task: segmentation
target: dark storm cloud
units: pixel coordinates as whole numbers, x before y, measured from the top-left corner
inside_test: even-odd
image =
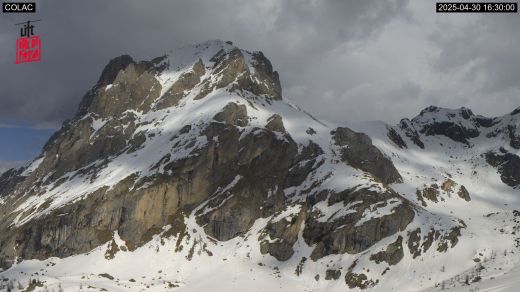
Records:
[[[1,77],[0,98],[0,117],[29,120],[37,124],[56,125],[74,113],[76,106],[84,93],[94,82],[109,59],[127,52],[138,59],[155,57],[179,46],[217,38],[231,40],[246,48],[264,50],[283,74],[287,86],[297,85],[299,79],[293,74],[304,68],[311,70],[313,59],[349,39],[360,38],[373,32],[389,20],[402,1],[379,2],[375,1],[357,1],[349,4],[345,1],[248,1],[196,1],[49,1],[41,2],[38,15],[30,15],[31,19],[43,19],[36,26],[36,32],[42,36],[44,49],[42,63],[36,64],[14,65],[14,44],[19,32],[13,23],[27,20],[27,15],[20,16],[2,15],[0,33]]]
[[[233,40],[241,48],[264,51],[280,73],[286,96],[317,116],[335,120],[379,119],[393,121],[401,117],[414,115],[423,107],[433,103],[443,106],[475,106],[486,114],[483,90],[504,101],[500,110],[515,103],[514,92],[519,89],[515,79],[519,72],[517,47],[520,38],[515,34],[519,19],[495,17],[477,25],[478,21],[435,15],[432,2],[424,1],[265,0],[261,1],[219,0],[163,1],[50,1],[40,2],[38,15],[0,15],[0,120],[19,120],[43,127],[59,125],[62,120],[73,115],[82,96],[96,81],[104,65],[113,57],[127,53],[139,60],[159,56],[174,48],[211,39]],[[42,37],[44,49],[42,63],[14,65],[14,44],[19,32],[13,24],[29,17],[44,20],[37,24],[36,31]],[[482,84],[481,94],[475,94],[475,83]],[[466,68],[472,61],[477,71]],[[467,82],[464,87],[457,87],[457,82]],[[463,37],[469,30],[475,37]],[[452,80],[439,85],[445,79]]]

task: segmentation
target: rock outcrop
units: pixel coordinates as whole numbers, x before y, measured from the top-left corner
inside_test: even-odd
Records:
[[[372,145],[372,141],[368,135],[361,133],[357,133],[347,128],[341,128],[341,127],[334,130],[332,134],[336,145],[341,146],[341,153],[343,161],[354,167],[370,173],[384,183],[393,183],[401,181],[401,176],[395,168],[390,159],[384,156],[379,149]]]

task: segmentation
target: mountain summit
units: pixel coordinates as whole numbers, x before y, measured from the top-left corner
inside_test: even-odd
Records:
[[[372,288],[380,291],[427,288],[468,271],[487,256],[490,250],[512,250],[514,246],[517,213],[502,203],[514,204],[519,184],[518,163],[518,114],[490,119],[475,115],[468,109],[451,110],[429,107],[413,120],[404,119],[397,127],[384,124],[335,125],[317,120],[283,98],[278,74],[262,52],[250,52],[221,41],[212,41],[179,49],[150,61],[137,62],[125,54],[110,61],[93,87],[85,95],[74,118],[53,135],[29,167],[5,172],[0,178],[0,264],[5,270],[0,277],[21,283],[45,289],[61,287],[75,292],[81,287],[123,291],[146,290],[217,291],[282,289],[286,291],[322,291]],[[494,228],[507,221],[506,231],[481,230],[481,224]],[[491,239],[486,250],[472,242]],[[431,265],[444,266],[442,273],[430,273]],[[454,257],[461,263],[450,266]]]

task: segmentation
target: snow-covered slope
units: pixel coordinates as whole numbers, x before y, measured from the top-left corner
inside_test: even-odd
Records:
[[[463,291],[480,287],[482,291],[516,291],[514,282],[508,283],[510,276],[505,276],[502,283],[501,276],[516,272],[519,261],[518,238],[520,199],[519,185],[514,183],[520,174],[520,170],[517,166],[509,175],[504,176],[504,166],[515,161],[520,153],[517,141],[520,118],[518,110],[500,117],[490,118],[475,115],[466,108],[451,110],[432,106],[422,111],[420,115],[411,120],[403,119],[399,125],[393,127],[381,122],[354,124],[349,125],[352,129],[368,133],[372,138],[375,145],[390,157],[403,178],[403,182],[392,186],[397,191],[410,200],[422,205],[429,211],[438,214],[452,214],[464,221],[467,226],[463,231],[458,246],[458,251],[452,254],[449,261],[437,261],[430,259],[425,259],[435,264],[435,270],[427,277],[436,277],[439,288],[443,285],[447,288],[454,286]],[[509,157],[497,164],[490,160],[490,152]],[[468,196],[460,194],[457,186],[464,186]],[[428,191],[430,199],[424,197],[424,190]],[[494,279],[492,284],[484,283],[489,279]],[[466,280],[473,284],[467,288]],[[423,196],[417,193],[422,190]]]
[[[514,268],[518,262],[515,231],[519,220],[517,195],[518,115],[514,113],[493,119],[473,115],[468,109],[449,110],[430,107],[413,120],[404,120],[395,128],[383,123],[341,125],[320,121],[283,99],[278,75],[263,54],[239,49],[228,42],[214,41],[185,47],[151,61],[137,62],[127,55],[116,58],[106,66],[97,84],[85,96],[75,117],[57,132],[30,166],[0,176],[0,264],[5,270],[0,275],[14,289],[85,291],[257,291],[338,291],[362,289],[378,291],[417,291],[458,281],[492,278]]]

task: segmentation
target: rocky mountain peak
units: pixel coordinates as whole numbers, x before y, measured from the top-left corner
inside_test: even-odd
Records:
[[[423,109],[420,114],[411,120],[404,119],[395,127],[388,127],[387,136],[394,144],[401,148],[405,149],[412,143],[423,149],[437,143],[441,145],[448,143],[450,148],[464,147],[466,152],[471,147],[485,158],[485,162],[496,168],[502,181],[512,187],[520,187],[520,174],[517,170],[520,160],[518,153],[520,146],[520,120],[517,115],[518,109],[509,114],[491,118],[473,114],[471,110],[464,107],[457,109],[447,109],[434,106]],[[445,137],[451,140],[456,144],[441,140]],[[504,144],[495,142],[502,140]]]
[[[447,120],[456,121],[461,119],[464,120],[469,120],[475,117],[475,116],[471,109],[463,107],[456,109],[451,109],[439,107],[431,105],[421,111],[417,117],[413,118],[413,120],[418,121],[424,122],[435,121],[442,121]]]
[[[96,85],[86,95],[81,103],[78,115],[80,117],[88,113],[94,113],[103,117],[120,114],[126,110],[147,111],[154,105],[158,108],[163,108],[174,105],[182,98],[190,94],[196,99],[204,98],[207,94],[216,89],[225,88],[230,91],[243,92],[249,92],[255,95],[264,95],[274,100],[279,100],[283,97],[278,74],[273,68],[271,63],[262,52],[251,52],[242,50],[228,42],[216,40],[174,50],[164,56],[148,61],[135,62],[128,54],[112,59],[105,67]],[[144,92],[151,93],[145,96]]]
[[[411,123],[401,122],[400,128],[413,128],[417,131],[427,136],[438,135],[443,135],[457,142],[468,144],[469,140],[478,137],[482,134],[487,137],[495,137],[498,135],[504,135],[504,138],[512,140],[511,146],[518,149],[517,137],[518,135],[519,121],[515,116],[520,110],[517,109],[509,114],[497,117],[487,117],[480,115],[475,115],[470,109],[463,107],[456,109],[450,109],[431,106],[421,111],[420,114],[412,119]]]
[[[126,69],[127,66],[131,64],[136,64],[132,57],[128,55],[122,55],[115,58],[109,61],[109,63],[105,67],[102,72],[100,77],[96,85],[98,87],[102,87],[112,83],[115,79],[118,73],[122,70]]]
[[[477,118],[470,109],[464,107],[457,109],[449,109],[431,106],[421,111],[419,115],[412,119],[412,121],[417,130],[427,136],[436,135],[443,135],[448,137],[455,141],[465,143],[467,144],[469,139],[477,137],[480,133],[479,128],[481,126]]]
[[[119,114],[126,109],[140,110],[139,105],[144,102],[138,97],[145,91],[149,91],[155,86],[157,92],[159,84],[155,79],[155,76],[164,70],[166,66],[162,62],[167,56],[154,58],[152,61],[145,61],[135,62],[131,56],[127,55],[122,55],[109,61],[103,70],[98,81],[93,87],[84,97],[81,102],[76,117],[80,118],[89,113],[94,113],[103,116],[107,116]],[[121,86],[120,90],[109,92],[106,91],[115,86]],[[153,93],[148,99],[157,98]]]

